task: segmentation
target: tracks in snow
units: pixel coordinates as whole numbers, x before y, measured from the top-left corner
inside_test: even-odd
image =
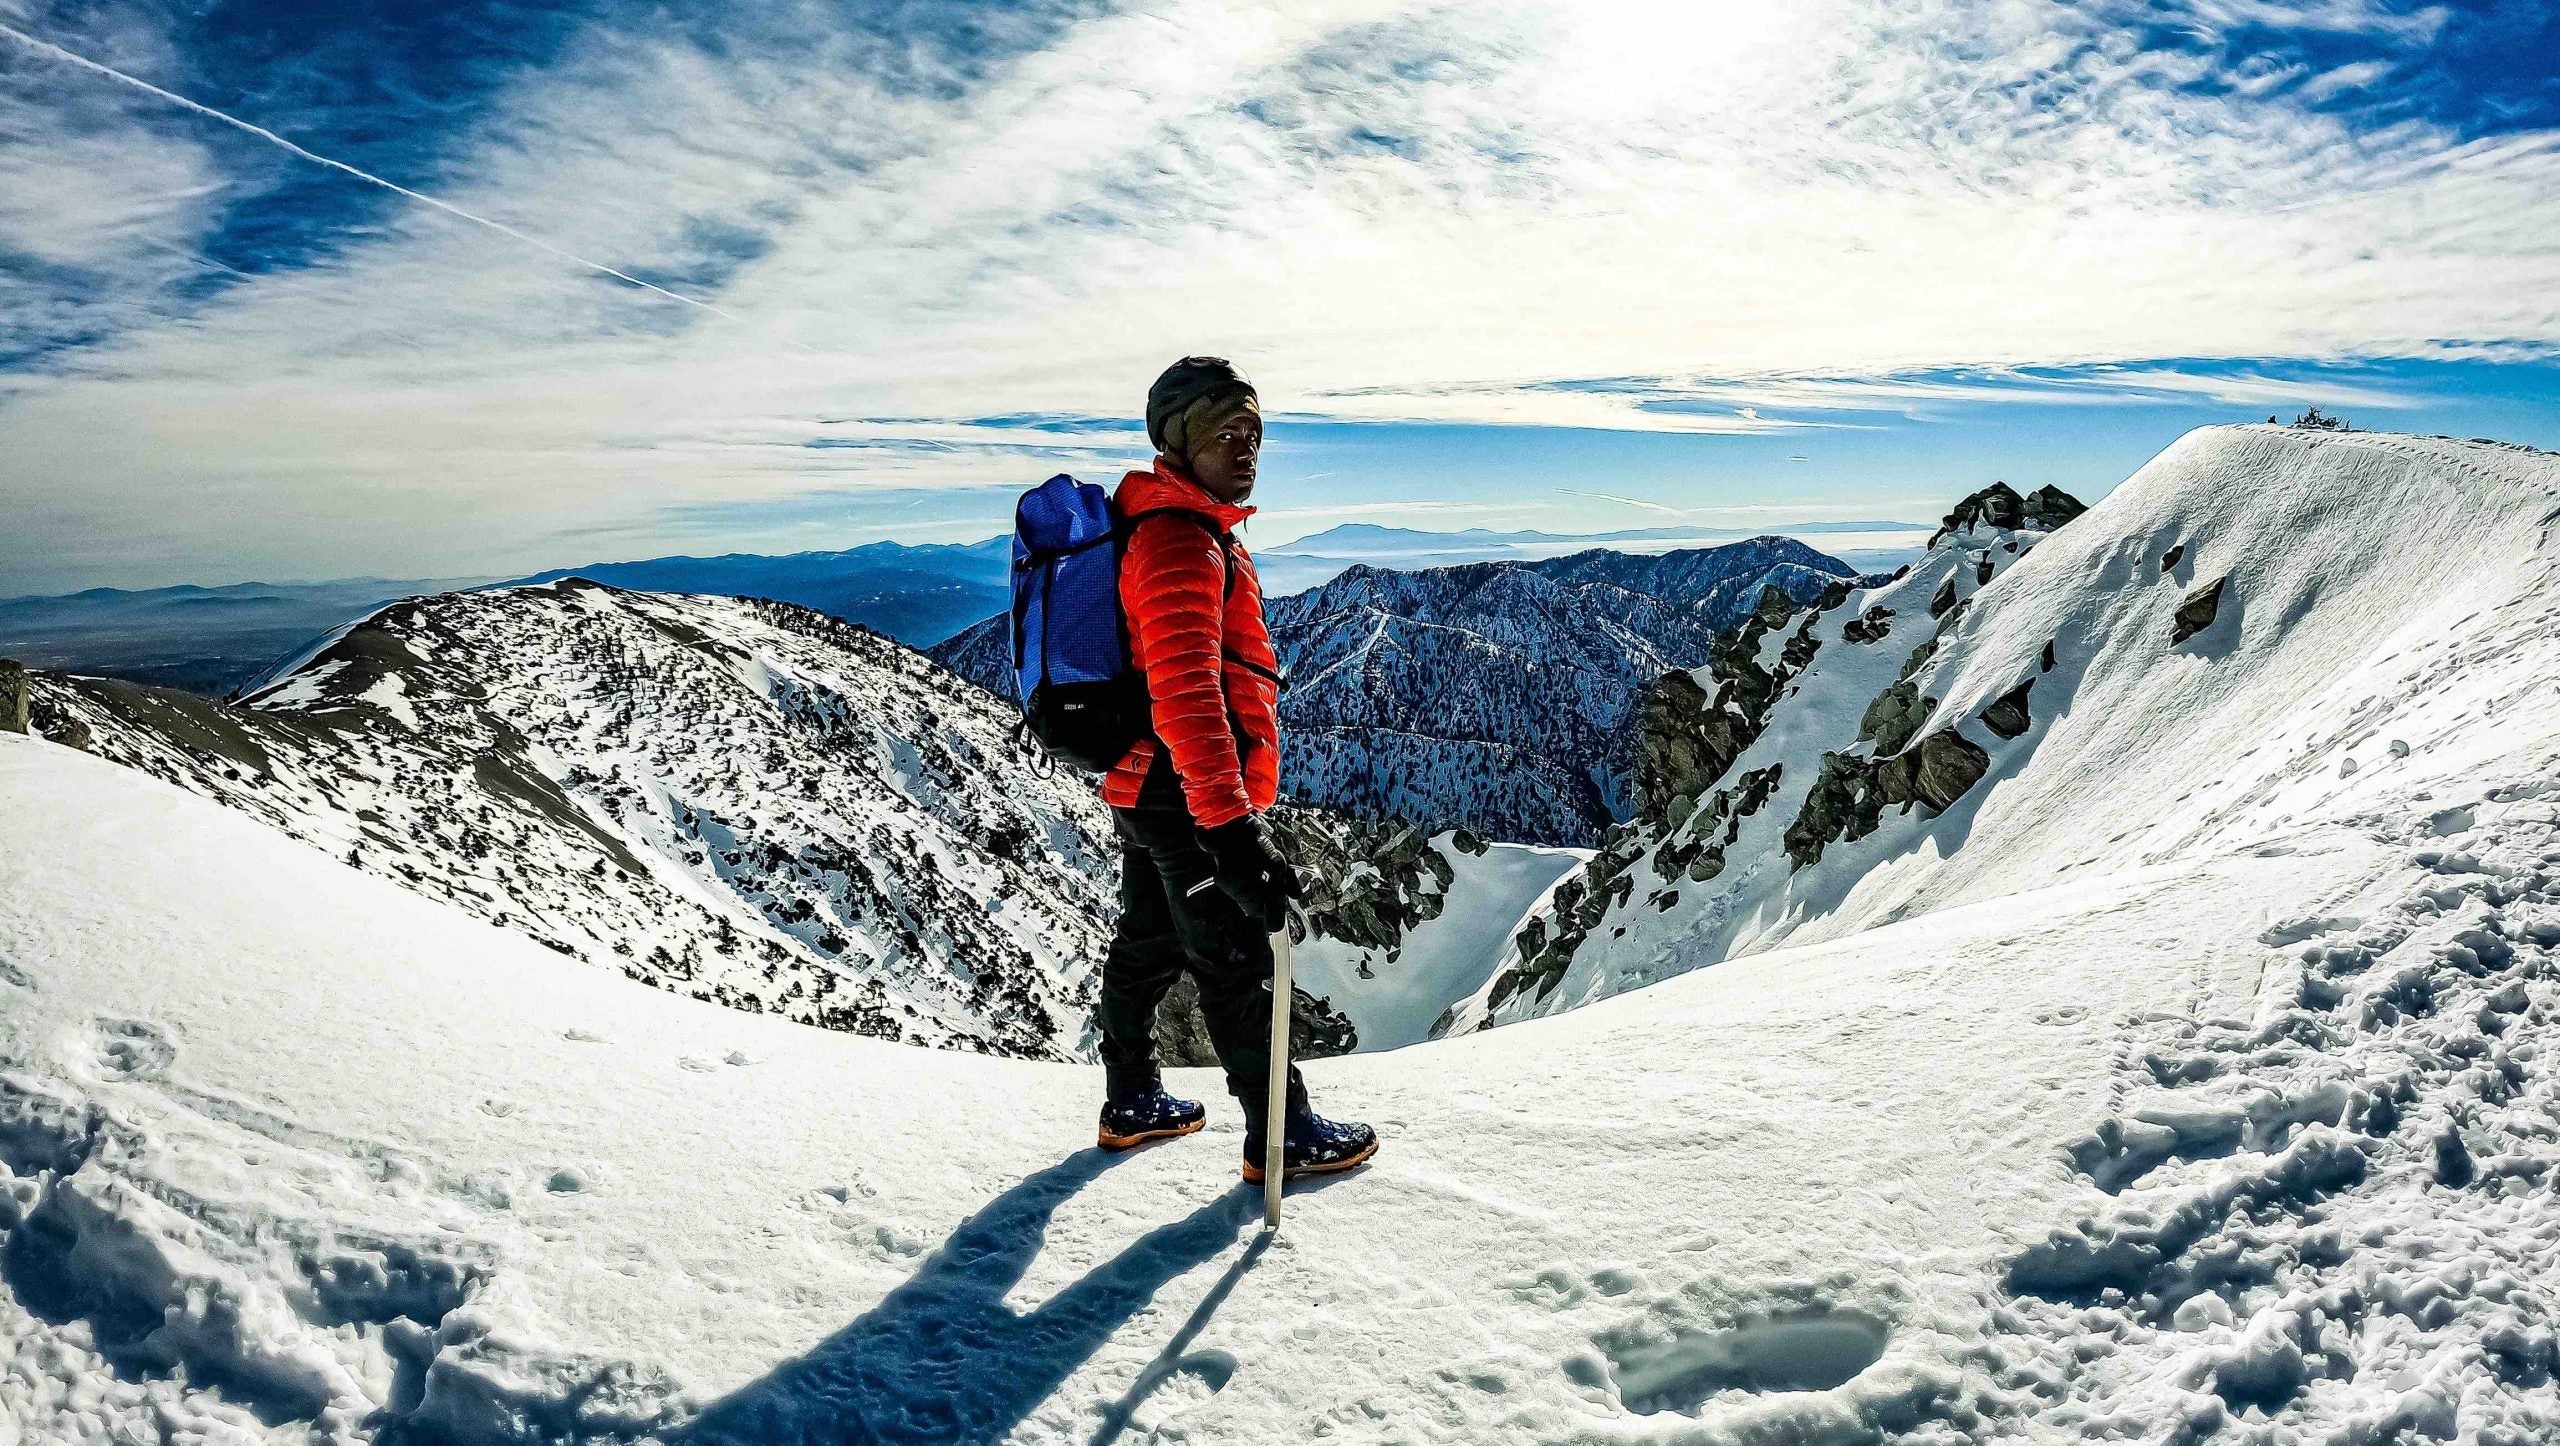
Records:
[[[2068,1152],[2072,1168],[2101,1195],[2074,1224],[2008,1259],[1991,1350],[2016,1418],[2098,1439],[2197,1440],[2233,1424],[2274,1431],[2276,1439],[2360,1442],[2435,1436],[2509,1446],[2560,1438],[2560,1192],[2560,848],[2560,783],[2492,789],[2478,805],[2415,814],[2397,832],[2414,865],[2382,909],[2311,917],[2268,930],[2268,987],[2251,1022],[2154,1014],[2129,1035],[2118,1111]]]

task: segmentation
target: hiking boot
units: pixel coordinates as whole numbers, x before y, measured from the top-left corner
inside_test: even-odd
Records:
[[[1110,1150],[1126,1150],[1157,1139],[1177,1137],[1199,1131],[1205,1122],[1205,1109],[1199,1103],[1171,1096],[1158,1085],[1142,1095],[1106,1102],[1099,1117],[1098,1146]]]
[[[1364,1123],[1328,1121],[1310,1111],[1289,1120],[1283,1144],[1283,1181],[1349,1170],[1367,1161],[1377,1151],[1378,1141],[1374,1130]],[[1245,1180],[1258,1185],[1264,1182],[1265,1144],[1258,1130],[1248,1130],[1241,1170]]]

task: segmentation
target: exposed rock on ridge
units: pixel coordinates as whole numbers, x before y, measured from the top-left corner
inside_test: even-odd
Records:
[[[1945,642],[1962,630],[1974,595],[1997,579],[2053,528],[2086,510],[2076,499],[2049,487],[2026,497],[1997,484],[1959,502],[1918,568],[1860,592],[1835,586],[1800,612],[1776,593],[1765,593],[1752,614],[1718,641],[1707,668],[1666,675],[1649,690],[1639,715],[1634,818],[1608,835],[1590,864],[1558,885],[1548,907],[1514,939],[1516,958],[1475,1002],[1453,1008],[1440,1024],[1443,1032],[1570,1004],[1551,997],[1582,958],[1606,955],[1640,910],[1669,911],[1695,893],[1721,898],[1730,868],[1758,876],[1764,865],[1761,853],[1733,853],[1769,809],[1782,821],[1752,847],[1781,855],[1786,869],[1810,868],[1832,847],[1873,835],[1891,810],[1942,812],[1959,803],[1991,770],[1991,752],[1963,729],[2003,742],[2030,732],[2029,680],[2020,680],[1973,718],[1936,722],[1939,701],[1922,687]],[[1855,720],[1856,735],[1795,764],[1754,752],[1776,715],[1829,645],[1850,653],[1813,716]],[[1933,628],[1895,666],[1872,649],[1921,598]],[[1851,702],[1838,695],[1859,677],[1875,678]]]

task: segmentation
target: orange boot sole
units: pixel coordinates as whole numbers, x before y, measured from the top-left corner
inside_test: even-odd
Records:
[[[1178,1137],[1197,1132],[1205,1126],[1205,1115],[1201,1119],[1179,1126],[1124,1135],[1114,1133],[1106,1129],[1099,1129],[1097,1143],[1100,1148],[1116,1151],[1131,1149],[1143,1144],[1158,1140]]]
[[[1283,1167],[1283,1183],[1304,1177],[1338,1173],[1352,1169],[1365,1163],[1374,1156],[1378,1148],[1378,1141],[1372,1140],[1370,1144],[1356,1155],[1337,1161],[1316,1165],[1305,1165],[1292,1168]],[[1258,1185],[1264,1182],[1266,1174],[1258,1162],[1248,1159],[1242,1163],[1241,1170],[1244,1181]]]

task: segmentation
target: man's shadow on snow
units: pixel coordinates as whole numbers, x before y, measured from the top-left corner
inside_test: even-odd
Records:
[[[680,1435],[684,1442],[923,1443],[950,1446],[998,1441],[1019,1424],[1165,1284],[1219,1255],[1259,1216],[1260,1192],[1240,1185],[1184,1218],[1155,1229],[1027,1314],[1004,1303],[1041,1248],[1050,1219],[1062,1203],[1124,1156],[1089,1148],[1026,1178],[966,1220],[910,1278],[857,1320],[806,1353],[714,1404]],[[1234,1265],[1125,1396],[1106,1412],[1097,1443],[1118,1437],[1148,1393],[1184,1366],[1181,1353],[1261,1252],[1260,1239]]]

